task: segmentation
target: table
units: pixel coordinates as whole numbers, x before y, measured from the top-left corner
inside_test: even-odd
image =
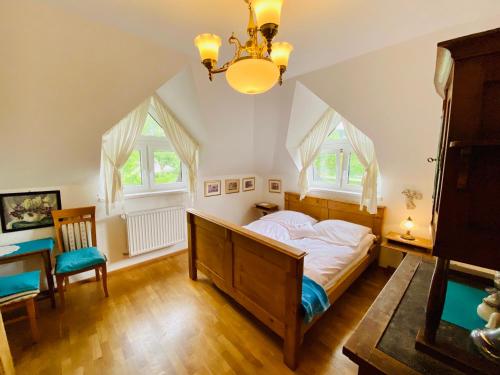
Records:
[[[255,206],[262,214],[262,216],[278,211],[279,208],[277,204],[270,203],[266,202],[262,202],[260,203],[256,203]]]
[[[485,360],[470,344],[469,331],[456,326],[442,319],[437,334],[436,343],[461,352],[470,365],[464,365],[456,362],[445,361],[443,357],[437,357],[426,351],[417,350],[415,346],[418,332],[425,323],[425,312],[427,297],[435,261],[411,254],[408,254],[379,295],[343,348],[343,353],[359,366],[359,374],[461,374],[465,373],[484,374],[498,374],[498,369],[493,362]],[[471,281],[471,277],[458,274],[453,276],[456,280]]]
[[[432,248],[433,248],[431,240],[418,237],[415,237],[415,240],[407,240],[403,239],[399,233],[393,232],[389,232],[383,239],[381,247],[391,250],[401,252],[404,256],[407,254],[411,254],[420,255],[428,258],[432,258]]]
[[[54,240],[51,238],[44,238],[20,243],[12,244],[21,247],[16,251],[0,257],[0,264],[10,263],[22,260],[29,257],[34,257],[41,256],[43,260],[47,282],[48,290],[48,296],[51,300],[52,307],[55,308],[54,281],[52,276],[51,253],[54,247]],[[46,297],[47,293],[41,293],[41,297]]]

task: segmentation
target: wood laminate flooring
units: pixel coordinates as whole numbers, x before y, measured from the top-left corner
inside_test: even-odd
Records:
[[[51,309],[49,301],[39,303],[39,326],[42,340],[36,345],[31,345],[29,328],[26,322],[15,323],[6,327],[16,368],[18,375],[63,374],[292,374],[282,361],[282,340],[214,286],[199,272],[199,281],[193,282],[187,276],[187,253],[177,255],[133,268],[110,273],[108,282],[110,297],[104,299],[100,283],[93,281],[70,285],[66,294],[66,310]],[[360,277],[306,335],[302,347],[298,374],[357,374],[357,366],[341,353],[343,345],[389,278],[387,272],[373,265]]]

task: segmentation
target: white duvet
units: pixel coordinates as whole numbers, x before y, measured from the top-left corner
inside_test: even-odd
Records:
[[[245,226],[245,228],[302,250],[308,252],[304,259],[304,274],[326,289],[330,288],[344,272],[348,270],[355,261],[366,255],[375,238],[373,234],[369,233],[364,236],[357,246],[351,246],[334,244],[318,238],[313,238],[291,239],[288,229],[283,225],[277,222],[270,220],[257,220]]]

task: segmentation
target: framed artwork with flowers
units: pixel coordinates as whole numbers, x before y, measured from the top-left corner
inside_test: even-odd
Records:
[[[60,191],[56,190],[52,191],[46,191],[28,192],[0,194],[0,220],[3,233],[41,228],[53,226],[51,211],[61,209],[61,200]]]

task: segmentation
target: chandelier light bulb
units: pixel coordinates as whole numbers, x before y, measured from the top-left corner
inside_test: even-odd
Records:
[[[201,61],[209,60],[213,61],[215,64],[218,60],[218,55],[219,49],[221,45],[221,38],[215,34],[205,33],[206,34],[201,34],[197,36],[194,40],[194,45],[198,48],[200,55]]]
[[[279,27],[280,21],[281,11],[283,0],[253,0],[251,4],[254,10],[256,18],[257,25],[259,28],[267,24],[273,24]]]
[[[287,67],[290,55],[293,50],[293,45],[289,43],[285,42],[273,42],[272,47],[271,58],[276,65],[281,66]]]

